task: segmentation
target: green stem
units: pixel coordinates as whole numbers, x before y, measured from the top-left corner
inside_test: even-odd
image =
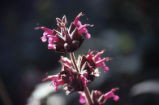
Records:
[[[93,105],[93,102],[90,95],[90,92],[87,86],[86,88],[85,86],[84,91],[87,101],[88,105]],[[77,71],[78,73],[79,71],[79,70],[76,63],[76,59],[73,51],[72,53],[71,51],[70,56],[74,67]]]

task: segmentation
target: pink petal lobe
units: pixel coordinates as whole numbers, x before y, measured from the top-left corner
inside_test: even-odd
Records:
[[[96,61],[100,59],[102,58],[100,58],[101,56],[105,51],[103,50],[99,52],[94,56],[94,60]]]
[[[46,36],[42,36],[41,38],[42,42],[46,42],[47,41],[47,37]]]
[[[38,27],[41,29],[45,31],[46,33],[44,34],[48,33],[46,34],[52,35],[53,34],[53,30],[50,29],[45,27]]]
[[[72,65],[71,59],[70,61],[68,58],[61,56],[60,62],[62,63],[60,64],[65,64],[69,66],[73,66]]]
[[[81,104],[85,104],[86,103],[85,94],[83,92],[79,92],[80,96],[79,101]]]
[[[88,39],[92,38],[91,37],[91,36],[88,32],[86,35],[87,40]]]
[[[119,100],[119,96],[114,94],[114,92],[118,90],[118,88],[113,88],[113,89],[105,94],[104,95],[104,99],[106,100],[110,98],[113,98],[114,101],[118,101]]]
[[[104,57],[103,59],[99,59],[96,63],[96,66],[99,67],[105,66],[104,60],[105,62],[106,59]]]
[[[54,44],[48,44],[48,49],[56,49],[56,45]]]
[[[44,81],[49,80],[51,80],[51,82],[53,86],[56,91],[58,90],[58,86],[61,85],[65,84],[64,83],[64,81],[59,78],[59,75],[51,75],[53,76],[48,76],[48,77],[44,79]]]
[[[104,72],[105,72],[109,71],[109,67],[105,66],[104,67]]]
[[[83,15],[82,12],[78,14],[75,19],[73,23],[76,27],[78,25],[81,24],[77,22],[79,22],[79,18]]]
[[[114,101],[118,101],[120,99],[119,96],[115,95],[113,98]]]

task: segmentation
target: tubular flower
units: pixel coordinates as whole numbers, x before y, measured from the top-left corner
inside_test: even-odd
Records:
[[[67,19],[65,15],[61,18],[63,19],[56,18],[57,24],[57,28],[58,26],[57,30],[53,29],[54,30],[50,29],[49,29],[45,27],[38,27],[35,29],[42,29],[44,32],[42,37],[41,38],[42,42],[47,42],[48,40],[48,49],[53,49],[58,52],[66,53],[68,52],[72,52],[78,49],[81,45],[84,39],[82,35],[85,34],[87,39],[88,39],[92,36],[88,33],[87,27],[89,26],[91,27],[94,25],[86,24],[82,25],[81,21],[79,20],[81,16],[83,16],[82,12],[81,14],[80,12],[75,19],[71,24],[68,29],[66,26],[67,26]]]
[[[89,50],[87,55],[85,56],[84,57],[85,61],[89,62],[90,66],[92,66],[92,68],[103,67],[104,68],[104,72],[107,72],[109,70],[109,66],[108,68],[104,62],[106,61],[110,61],[111,59],[112,58],[108,57],[102,59],[101,56],[105,51],[103,49],[101,52],[97,52],[97,54],[93,54],[97,51],[93,51]]]
[[[79,56],[76,63],[77,63],[77,67],[79,71],[78,71],[74,68],[73,64],[70,59],[67,58],[62,56],[60,60],[62,67],[61,71],[57,75],[49,76],[44,80],[52,80],[52,83],[56,91],[59,85],[63,85],[65,90],[67,94],[71,92],[78,91],[83,91],[85,87],[95,79],[95,77],[97,77],[99,76],[98,67],[106,67],[104,61],[108,61],[111,59],[109,58],[101,58],[101,54],[105,53],[103,52],[105,51],[98,52],[94,56],[94,52],[97,52],[95,51],[91,51],[89,50],[88,54],[83,56]]]
[[[102,54],[104,53],[104,50],[100,52],[96,52],[98,53],[94,55],[94,53],[97,51],[90,51],[90,49],[87,55],[79,56],[78,57],[77,62],[77,66],[79,70],[79,73],[83,76],[84,76],[88,83],[92,82],[95,78],[96,77],[98,77],[99,76],[98,67],[104,67],[104,71],[108,71],[108,68],[104,62],[107,61],[111,60],[111,58],[107,57],[108,58],[103,58],[102,60],[101,55]],[[64,64],[73,68],[73,64],[72,64],[71,60],[66,57],[61,57],[61,61],[60,59],[61,64]]]
[[[110,57],[102,58],[101,57],[101,56],[104,52],[104,50],[100,51],[101,52],[93,51],[89,50],[87,55],[85,55],[81,57],[79,57],[78,61],[80,62],[79,65],[81,72],[87,79],[89,83],[90,82],[92,81],[96,78],[94,77],[98,77],[99,76],[98,67],[104,67],[104,71],[107,72],[109,69],[104,62],[107,61],[111,60],[111,59]],[[96,53],[96,54],[93,53],[97,52]]]
[[[84,104],[86,103],[86,100],[84,92],[77,92],[80,94],[79,103]]]
[[[112,90],[105,94],[104,95],[104,99],[106,100],[110,98],[113,98],[114,101],[118,101],[119,100],[119,96],[114,94],[114,92],[118,90],[118,88],[113,88]]]
[[[63,79],[65,84],[64,85],[64,89],[65,89],[67,94],[68,94],[75,91],[83,91],[85,86],[86,86],[86,83],[84,82],[86,82],[84,77],[73,69],[69,69],[71,68],[69,67],[65,65],[64,65],[63,69],[60,73],[61,78]]]
[[[108,92],[104,94],[101,94],[103,93],[97,90],[93,90],[91,93],[91,96],[93,101],[93,105],[102,105],[108,100],[106,99],[113,98],[114,101],[118,101],[119,100],[119,96],[114,94],[115,91],[119,89],[118,88],[114,88]],[[86,102],[85,94],[83,92],[79,92],[80,96],[79,101],[81,104],[85,104]]]
[[[64,89],[66,90],[66,94],[68,94],[75,91],[83,91],[85,86],[87,86],[87,81],[85,77],[81,74],[80,74],[77,72],[72,68],[67,65],[63,64],[62,63],[62,68],[61,70],[57,75],[49,76],[45,79],[43,80],[51,80],[52,82],[52,84],[54,87],[56,91],[58,88],[58,86],[63,85]]]
[[[48,76],[48,77],[44,79],[44,81],[49,80],[53,81],[52,82],[52,84],[56,91],[58,90],[58,86],[65,84],[63,83],[65,82],[61,79],[59,74],[57,75]]]

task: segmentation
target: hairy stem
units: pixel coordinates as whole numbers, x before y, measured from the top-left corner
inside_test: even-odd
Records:
[[[85,86],[84,91],[87,101],[88,105],[93,105],[93,102],[90,95],[90,92],[87,86],[86,88]],[[71,51],[70,56],[74,67],[77,71],[78,73],[79,71],[79,70],[76,63],[76,59],[73,51],[72,53]]]
[[[85,87],[84,89],[85,95],[86,96],[88,105],[93,105],[92,98],[91,100],[90,92],[88,88],[89,87]]]
[[[73,51],[72,53],[71,51],[70,55],[73,65],[77,71],[78,73],[79,71],[79,70],[76,63],[76,59]]]

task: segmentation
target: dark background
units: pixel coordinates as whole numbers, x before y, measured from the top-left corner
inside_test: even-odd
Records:
[[[110,68],[110,73],[105,73],[106,78],[98,81],[104,81],[98,87],[95,83],[96,88],[103,92],[107,91],[114,87],[119,87],[120,89],[117,93],[120,97],[120,101],[116,103],[111,100],[106,105],[110,104],[115,105],[158,105],[159,95],[159,89],[152,93],[151,92],[155,86],[151,85],[148,87],[150,91],[140,94],[131,95],[131,88],[138,83],[149,80],[158,81],[159,75],[159,35],[159,8],[157,0],[77,0],[18,0],[3,0],[0,4],[0,9],[1,13],[0,18],[0,86],[0,105],[26,105],[28,97],[29,97],[37,84],[42,82],[41,80],[46,76],[48,72],[54,71],[58,68],[60,71],[60,65],[58,62],[61,54],[58,54],[53,51],[47,49],[47,44],[42,43],[40,39],[42,35],[42,31],[33,30],[39,24],[51,28],[56,28],[56,24],[55,17],[61,17],[65,14],[67,17],[69,24],[79,12],[83,12],[86,15],[80,19],[84,22],[94,24],[94,27],[88,31],[92,34],[92,39],[88,40],[85,40],[81,48],[75,54],[83,53],[82,54],[86,53],[89,48],[97,50],[104,49],[108,50],[104,56],[109,56],[113,57],[113,60],[107,64]],[[159,82],[154,82],[158,87]],[[91,89],[95,87],[90,86]],[[78,101],[78,98],[74,99]]]

